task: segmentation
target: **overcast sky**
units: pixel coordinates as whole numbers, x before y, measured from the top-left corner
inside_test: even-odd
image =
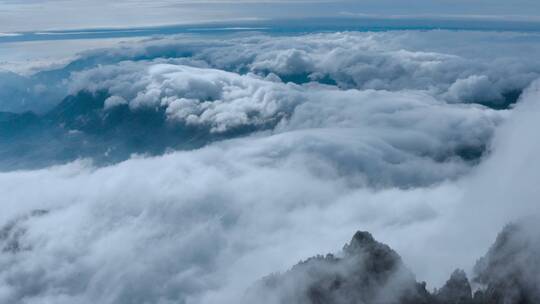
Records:
[[[160,0],[152,1],[130,0],[0,0],[0,32],[78,28],[109,27],[124,27],[187,23],[254,18],[305,17],[332,17],[350,15],[375,15],[385,17],[407,16],[420,17],[430,16],[434,17],[463,16],[469,17],[536,20],[540,12],[540,1],[534,0],[374,0],[355,0],[320,1],[296,0],[291,1],[277,0],[269,1],[239,0],[235,1],[219,0],[186,1],[182,0]]]

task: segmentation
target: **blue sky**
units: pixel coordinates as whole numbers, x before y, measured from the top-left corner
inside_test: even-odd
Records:
[[[281,18],[356,16],[371,16],[395,18],[407,17],[424,18],[428,17],[445,18],[474,18],[501,19],[537,21],[540,10],[540,0],[516,0],[512,1],[490,0],[400,0],[312,1],[303,0],[285,1],[280,0],[266,1],[245,0],[233,1],[222,0],[194,1],[170,0],[145,1],[139,0],[120,0],[114,1],[96,0],[0,0],[0,32],[28,31],[58,29],[109,27],[125,27],[189,23],[230,20]]]

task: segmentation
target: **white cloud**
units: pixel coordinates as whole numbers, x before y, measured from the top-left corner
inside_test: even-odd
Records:
[[[453,101],[480,102],[495,103],[503,98],[501,94],[522,89],[539,76],[539,67],[530,61],[530,57],[520,57],[522,50],[512,42],[518,39],[528,40],[523,35],[509,33],[494,35],[493,41],[489,41],[485,33],[456,33],[441,31],[423,33],[407,32],[365,33],[338,33],[291,37],[256,38],[240,39],[231,46],[208,48],[196,56],[219,68],[242,70],[246,69],[258,73],[273,72],[285,79],[306,81],[313,80],[336,82],[341,88],[382,89],[392,90],[411,89],[425,90]],[[467,97],[449,91],[456,88],[466,79],[472,80],[476,77],[485,81],[475,83],[476,89],[470,83]],[[501,53],[495,54],[490,52],[491,47],[501,49]],[[486,50],[478,50],[479,42]],[[462,39],[461,44],[456,47],[457,39]],[[529,39],[534,40],[537,35],[533,34]]]
[[[119,96],[115,96],[113,95],[105,100],[104,105],[104,109],[107,110],[114,107],[128,103],[125,99]]]
[[[298,95],[303,102],[280,125],[273,136],[266,133],[216,144],[190,152],[177,152],[154,158],[135,158],[111,167],[96,168],[81,162],[35,171],[0,173],[0,189],[4,195],[7,212],[2,213],[0,220],[4,223],[37,209],[51,210],[47,215],[18,221],[20,247],[29,249],[14,254],[7,252],[0,255],[1,301],[73,303],[174,302],[182,299],[195,303],[235,302],[254,281],[271,272],[284,269],[305,257],[339,248],[356,229],[372,230],[380,238],[395,246],[422,277],[438,276],[417,266],[426,264],[426,255],[436,258],[436,254],[423,245],[407,249],[409,242],[424,244],[441,229],[439,218],[452,208],[461,191],[443,180],[456,178],[471,168],[458,159],[435,161],[436,155],[453,149],[455,143],[476,142],[478,136],[487,136],[502,117],[494,110],[468,105],[450,105],[418,92],[344,91],[316,86],[303,87],[272,82],[249,75],[244,76],[208,69],[204,70],[182,66],[143,63],[125,65],[111,76],[88,82],[99,87],[102,83],[117,84],[115,94],[124,93],[118,74],[129,79],[131,70],[144,85],[131,82],[145,93],[149,87],[180,95],[187,92],[185,84],[209,90],[211,97],[221,98],[227,94],[241,98],[253,88],[267,88],[273,98],[260,99],[263,105],[276,103],[274,90],[288,97]],[[225,100],[216,113],[248,113],[245,109],[234,106],[236,99]],[[108,76],[109,67],[102,67],[94,71]],[[426,183],[435,185],[424,188],[408,188]],[[151,98],[144,102],[162,103]],[[417,250],[425,250],[424,255],[417,255]],[[206,94],[189,97],[208,98]]]
[[[148,62],[126,63],[118,65],[100,67],[74,75],[72,91],[87,90],[93,91],[104,90],[127,101],[131,109],[163,107],[171,121],[178,121],[195,126],[209,127],[211,132],[218,133],[232,131],[239,128],[251,127],[263,129],[277,125],[274,132],[284,132],[293,130],[322,128],[356,132],[362,140],[368,142],[369,149],[376,148],[382,150],[380,157],[398,163],[406,161],[409,156],[401,155],[401,150],[413,157],[430,156],[432,160],[443,161],[449,159],[461,150],[481,150],[488,141],[494,128],[503,118],[505,113],[473,105],[450,105],[422,92],[359,91],[355,90],[342,91],[335,88],[316,85],[304,85],[286,84],[262,78],[252,74],[243,75],[212,69]],[[426,168],[425,182],[431,180],[435,176],[427,173],[431,170]],[[366,150],[364,157],[373,157]],[[393,177],[384,177],[392,184]],[[409,175],[404,167],[403,176]],[[450,171],[443,171],[442,178]],[[377,176],[375,171],[368,175]]]
[[[256,73],[263,77],[274,73],[286,82],[291,81],[299,83],[314,81],[338,85],[342,88],[389,90],[423,90],[436,97],[452,102],[475,102],[502,107],[513,101],[521,91],[540,75],[540,66],[535,54],[540,54],[537,34],[507,33],[456,32],[444,31],[416,32],[404,31],[377,33],[340,33],[304,35],[297,37],[284,36],[278,37],[263,35],[233,36],[226,41],[205,37],[182,36],[160,39],[156,38],[121,44],[116,39],[105,43],[120,44],[119,48],[89,51],[79,55],[70,64],[31,76],[26,76],[28,84],[45,84],[50,94],[40,97],[11,88],[7,83],[0,84],[3,94],[15,96],[10,98],[0,95],[0,110],[15,110],[11,104],[26,100],[24,110],[31,108],[33,102],[48,105],[61,99],[61,94],[67,94],[63,81],[68,81],[70,73],[85,71],[99,64],[107,66],[110,78],[115,71],[134,64],[129,61],[152,60],[161,63],[180,64],[203,68],[209,67],[236,73]],[[81,45],[77,43],[67,43],[65,53],[71,56],[82,47],[92,46],[86,42]],[[23,58],[7,54],[8,62],[3,64],[7,67],[17,65],[19,70],[25,68],[19,64]],[[24,44],[6,53],[19,53],[20,47],[33,49],[33,44]],[[124,85],[135,84],[135,91],[140,79],[129,79]],[[34,47],[47,50],[47,46],[39,42]],[[77,84],[67,84],[77,89]],[[43,54],[49,56],[50,50]],[[105,73],[104,66],[101,73]]]
[[[433,31],[432,32],[405,32],[312,34],[295,37],[278,37],[262,35],[251,35],[247,38],[230,38],[226,43],[209,39],[201,40],[183,37],[149,41],[144,44],[100,54],[106,58],[129,59],[139,57],[152,58],[166,56],[170,54],[187,54],[199,64],[203,62],[215,68],[235,72],[250,72],[261,74],[275,73],[285,81],[303,82],[312,80],[335,83],[344,88],[399,90],[406,89],[425,90],[435,95],[453,101],[497,103],[503,99],[503,94],[523,89],[540,75],[540,66],[531,61],[532,50],[538,51],[537,34]],[[459,89],[466,80],[470,83],[467,96],[450,91]]]
[[[195,151],[178,151],[155,157],[135,156],[122,163],[98,168],[84,160],[39,170],[0,173],[0,190],[3,202],[0,224],[8,228],[8,238],[0,234],[0,252],[0,302],[52,303],[237,303],[249,286],[263,275],[286,269],[302,258],[339,249],[356,229],[368,230],[397,250],[419,278],[440,284],[455,267],[470,267],[505,222],[536,212],[538,169],[536,159],[538,143],[535,139],[538,109],[536,84],[516,109],[499,111],[468,103],[446,103],[447,94],[454,94],[452,101],[484,97],[488,89],[500,90],[527,85],[537,74],[536,66],[516,56],[516,49],[505,50],[507,66],[493,67],[476,54],[465,58],[468,48],[484,48],[483,43],[442,52],[443,42],[427,48],[425,39],[436,36],[477,40],[479,33],[441,33],[325,34],[296,37],[251,36],[220,43],[173,40],[146,41],[144,46],[86,53],[78,62],[84,68],[60,70],[71,76],[61,81],[73,91],[108,89],[107,107],[127,103],[133,112],[142,107],[164,108],[171,121],[209,127],[215,134],[245,127],[258,131],[246,137],[219,142]],[[329,72],[347,91],[331,85],[285,83],[279,80],[296,73],[310,72],[314,78]],[[479,168],[457,156],[462,149],[478,149],[489,143],[495,129],[497,138]],[[536,35],[495,34],[500,39],[530,39]],[[28,216],[34,210],[49,210],[47,214]],[[506,78],[505,68],[517,77]],[[192,57],[177,58],[186,51]],[[271,122],[271,128],[260,127]]]
[[[28,231],[19,238],[23,246],[31,246],[31,250],[15,254],[3,253],[0,257],[3,301],[18,301],[24,294],[26,303],[45,301],[64,303],[151,301],[156,302],[186,298],[196,302],[223,302],[224,297],[237,297],[256,279],[275,270],[284,269],[301,258],[340,247],[357,228],[389,227],[389,232],[403,229],[400,225],[427,222],[437,216],[436,206],[444,196],[430,190],[394,190],[380,192],[349,186],[348,175],[340,177],[324,160],[325,155],[307,151],[283,151],[279,148],[296,136],[284,134],[275,138],[235,141],[192,152],[181,152],[157,158],[136,159],[108,168],[95,169],[82,164],[73,164],[39,171],[5,173],[0,176],[2,190],[9,211],[2,214],[2,223],[37,208],[51,210],[50,214],[20,223]],[[292,146],[306,146],[312,139],[299,133]],[[352,159],[334,160],[348,163]],[[324,142],[325,136],[315,142]]]
[[[452,84],[448,90],[448,99],[455,101],[473,101],[477,100],[488,101],[499,101],[503,99],[503,96],[498,92],[493,90],[493,84],[486,75],[479,76],[477,75],[472,75],[467,78],[456,80],[456,82]]]

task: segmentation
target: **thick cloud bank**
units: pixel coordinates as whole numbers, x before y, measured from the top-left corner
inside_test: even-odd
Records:
[[[476,259],[486,252],[498,232],[506,223],[537,213],[538,146],[534,131],[538,129],[539,97],[535,62],[518,55],[518,41],[532,49],[534,34],[489,33],[406,32],[400,33],[343,33],[269,37],[255,34],[220,42],[207,38],[151,39],[135,46],[89,52],[60,70],[44,71],[26,79],[50,81],[62,98],[42,113],[0,113],[0,133],[2,211],[0,215],[0,303],[240,303],[260,279],[274,272],[283,272],[304,258],[340,248],[355,230],[367,230],[396,250],[416,277],[411,281],[429,281],[429,288],[443,285],[456,267],[472,272]],[[514,98],[528,87],[515,107],[499,103],[508,92],[519,91]],[[496,269],[497,254],[489,253],[480,271]],[[446,46],[460,39],[480,42],[475,45],[459,45],[445,53]],[[503,45],[499,54],[490,54],[485,45]],[[401,262],[394,269],[410,282],[410,271],[401,269]],[[463,273],[456,272],[453,280],[459,283]],[[435,40],[441,34],[450,41]],[[322,267],[335,261],[329,257]]]
[[[495,128],[508,113],[473,104],[450,104],[422,91],[344,90],[315,83],[302,85],[281,82],[274,74],[264,77],[253,74],[241,75],[220,70],[167,63],[152,60],[101,66],[73,74],[70,90],[74,93],[42,117],[29,114],[7,116],[0,124],[5,131],[1,153],[4,157],[3,169],[24,168],[24,164],[39,166],[53,162],[89,157],[106,161],[124,160],[134,153],[160,154],[169,149],[183,149],[196,148],[217,140],[264,132],[292,142],[286,151],[305,151],[310,154],[317,154],[335,164],[339,171],[362,174],[357,177],[369,182],[402,186],[431,183],[457,176],[467,171],[470,162],[478,159],[483,153]]]
[[[311,81],[337,85],[342,88],[399,90],[408,89],[423,90],[451,102],[481,103],[500,108],[514,102],[521,91],[539,76],[538,54],[540,50],[537,42],[539,38],[537,33],[517,33],[430,31],[396,31],[398,32],[365,33],[349,32],[299,35],[295,36],[251,34],[231,35],[225,39],[209,35],[204,38],[188,35],[158,39],[154,38],[135,43],[126,43],[120,48],[86,52],[77,56],[75,60],[60,68],[55,65],[17,80],[17,75],[0,72],[0,111],[47,110],[59,102],[59,97],[68,93],[66,84],[71,73],[106,64],[113,64],[123,61],[134,61],[158,59],[179,62],[194,66],[205,66],[242,74],[250,72],[262,75],[276,74],[284,81],[303,83]],[[71,42],[66,44],[65,49],[78,49]],[[112,44],[103,40],[102,45]],[[83,46],[89,42],[80,42]]]

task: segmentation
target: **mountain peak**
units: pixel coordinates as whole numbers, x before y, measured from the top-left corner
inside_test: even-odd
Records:
[[[464,270],[458,269],[452,273],[450,278],[442,288],[436,293],[436,297],[440,303],[446,303],[465,304],[472,303],[472,289],[470,283],[466,274]]]

